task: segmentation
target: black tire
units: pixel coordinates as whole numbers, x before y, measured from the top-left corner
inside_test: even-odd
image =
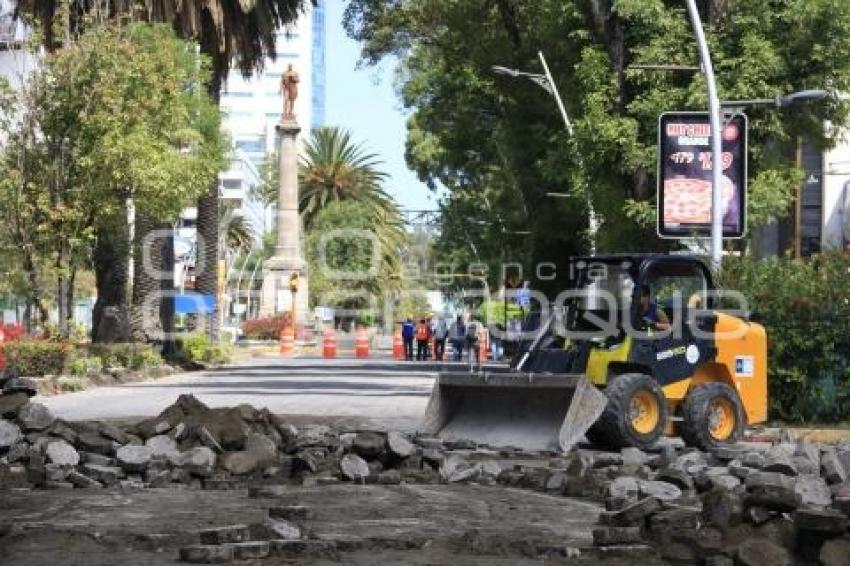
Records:
[[[618,449],[630,446],[645,449],[654,445],[663,433],[667,422],[667,410],[666,401],[661,387],[651,376],[636,373],[617,376],[608,383],[605,391],[608,401],[603,413],[586,435],[590,442],[597,445]],[[658,416],[657,424],[650,430],[642,433],[633,427],[631,415],[632,399],[639,393],[647,394],[654,400]]]
[[[682,416],[681,435],[686,444],[705,450],[709,450],[718,446],[736,442],[743,434],[745,419],[742,404],[736,391],[726,383],[715,382],[699,385],[689,392],[682,405]],[[712,404],[721,400],[727,402],[735,420],[730,434],[721,439],[715,437],[711,432]]]

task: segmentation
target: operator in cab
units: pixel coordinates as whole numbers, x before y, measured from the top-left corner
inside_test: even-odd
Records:
[[[641,322],[647,325],[648,328],[660,331],[664,331],[670,329],[670,321],[667,315],[662,308],[660,308],[656,302],[652,301],[651,294],[651,288],[647,285],[642,285],[640,289],[638,312]]]

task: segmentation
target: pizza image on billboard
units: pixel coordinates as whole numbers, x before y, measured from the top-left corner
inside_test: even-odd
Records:
[[[690,237],[708,237],[711,231],[712,205],[712,161],[710,121],[707,113],[681,112],[663,114],[659,121],[658,204],[658,232],[661,237],[677,238]],[[726,118],[722,133],[722,154],[721,159],[723,171],[721,189],[723,237],[727,238],[743,237],[746,225],[746,117],[741,114]]]

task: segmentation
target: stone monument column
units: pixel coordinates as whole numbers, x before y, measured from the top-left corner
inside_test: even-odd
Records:
[[[274,254],[264,265],[260,315],[264,317],[283,312],[293,312],[296,324],[309,323],[313,317],[309,317],[308,296],[308,277],[306,261],[303,256],[299,207],[298,166],[298,152],[297,139],[300,129],[294,114],[294,101],[297,96],[298,76],[290,66],[282,78],[281,90],[284,95],[284,110],[281,122],[275,126],[279,137],[279,177],[277,219],[277,236]],[[297,287],[294,306],[291,285],[297,275]]]

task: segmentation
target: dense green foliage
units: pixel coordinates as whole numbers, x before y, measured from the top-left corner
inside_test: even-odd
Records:
[[[384,250],[378,233],[385,228],[376,220],[375,211],[368,204],[352,201],[328,203],[317,216],[306,236],[306,255],[310,271],[311,304],[353,309],[377,308],[382,299],[383,292],[391,287],[397,279],[397,258],[403,234],[399,231],[394,249]]]
[[[765,326],[768,336],[768,360],[770,411],[771,417],[791,421],[846,421],[850,412],[850,257],[837,254],[827,254],[808,261],[779,258],[757,261],[746,258],[726,258],[721,281],[724,288],[739,290],[747,299],[754,318]]]
[[[390,56],[400,57],[399,88],[404,105],[412,111],[408,124],[407,161],[425,182],[450,189],[443,206],[443,231],[438,254],[462,267],[477,260],[490,266],[491,283],[500,277],[492,267],[505,259],[521,262],[528,269],[546,259],[562,266],[569,255],[588,250],[586,190],[601,222],[597,240],[599,251],[663,250],[671,244],[656,239],[654,225],[656,128],[659,113],[669,110],[705,110],[706,96],[702,75],[694,72],[662,72],[635,68],[639,64],[698,65],[697,52],[683,2],[674,0],[406,0],[353,0],[347,9],[348,34],[362,42],[365,63],[376,63]],[[808,88],[850,89],[850,4],[833,0],[732,0],[700,2],[713,52],[722,100],[770,97]],[[800,134],[826,144],[834,132],[820,125],[846,123],[846,104],[820,101],[783,110],[766,107],[749,109],[751,131],[749,212],[751,228],[785,213],[802,177],[793,166],[794,142]],[[541,74],[538,51],[544,51],[576,131],[570,139],[551,96],[529,80],[495,75],[490,67],[496,64]],[[542,289],[563,283],[565,269],[559,269],[557,281],[533,284]],[[546,192],[568,193],[572,198],[551,199]],[[510,233],[530,230],[528,237]]]

